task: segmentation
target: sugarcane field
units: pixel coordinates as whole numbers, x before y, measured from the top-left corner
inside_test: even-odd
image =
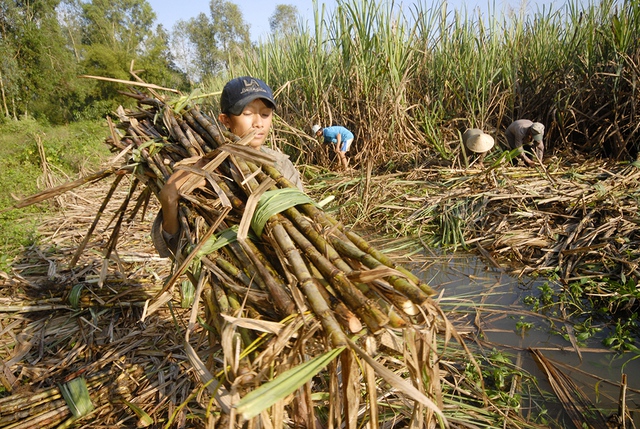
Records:
[[[209,12],[166,28],[154,25],[156,1],[134,0],[129,5],[92,0],[85,2],[7,2],[0,17],[0,48],[7,59],[0,69],[0,181],[0,371],[0,429],[91,428],[505,428],[635,428],[640,426],[640,215],[640,1],[627,0],[494,10],[458,8],[444,1],[407,7],[381,1],[351,0],[314,4],[313,19],[305,25],[294,5],[276,5],[269,36],[252,42],[238,4],[216,0],[205,2]]]

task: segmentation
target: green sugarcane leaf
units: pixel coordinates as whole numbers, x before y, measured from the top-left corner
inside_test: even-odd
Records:
[[[77,309],[79,308],[80,300],[83,287],[84,289],[84,284],[80,283],[79,283],[75,285],[74,285],[71,290],[69,296],[69,302],[72,308]]]
[[[184,108],[188,104],[194,99],[196,99],[203,94],[201,88],[196,88],[193,92],[185,96],[183,96],[177,99],[174,104],[173,109],[175,113],[180,113]]]
[[[251,228],[259,238],[267,221],[274,215],[294,206],[301,204],[314,203],[310,197],[296,188],[284,188],[280,189],[267,191],[261,196],[251,222]]]
[[[201,257],[212,253],[237,240],[237,233],[238,227],[239,226],[235,225],[223,231],[216,236],[212,236],[200,249],[195,257]]]
[[[190,280],[184,280],[181,284],[180,292],[181,298],[181,307],[184,309],[191,308],[195,299],[195,288]]]
[[[309,361],[288,370],[279,375],[273,380],[262,385],[242,398],[235,406],[236,410],[241,414],[244,419],[248,420],[258,415],[264,410],[279,401],[285,398],[303,385],[332,361],[345,349],[345,346],[332,350]]]
[[[75,418],[79,418],[85,416],[94,409],[85,379],[81,377],[79,377],[59,386],[62,395],[71,412]]]
[[[137,415],[139,419],[137,427],[147,427],[153,424],[153,419],[142,409],[136,405],[125,400],[122,401]]]

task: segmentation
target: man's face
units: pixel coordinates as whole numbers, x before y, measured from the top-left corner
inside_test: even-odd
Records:
[[[220,121],[234,134],[240,137],[244,137],[255,129],[256,133],[253,139],[248,145],[255,149],[259,149],[266,140],[268,136],[272,123],[273,117],[273,110],[271,106],[266,104],[264,100],[260,99],[256,99],[247,104],[240,115],[232,115],[220,114]]]
[[[532,144],[533,138],[532,132],[530,130],[526,135],[524,139],[524,142],[529,145]]]

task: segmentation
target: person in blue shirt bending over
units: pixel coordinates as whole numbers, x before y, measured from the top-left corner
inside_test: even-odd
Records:
[[[312,128],[312,133],[317,137],[323,136],[324,143],[332,143],[335,151],[338,155],[341,165],[344,170],[348,170],[348,161],[346,155],[354,139],[354,135],[351,131],[344,127],[340,126],[321,127],[320,125],[314,125]]]

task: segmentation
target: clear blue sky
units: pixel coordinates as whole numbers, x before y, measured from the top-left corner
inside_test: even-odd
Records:
[[[270,16],[274,13],[277,4],[293,5],[298,9],[298,13],[306,20],[310,20],[313,16],[313,0],[229,0],[239,6],[242,12],[245,22],[250,25],[251,39],[255,41],[268,34],[270,30],[268,21]],[[171,30],[175,22],[180,19],[185,20],[197,16],[200,12],[210,16],[209,0],[184,0],[177,2],[173,0],[147,0],[156,14],[159,23],[163,24],[167,30]],[[330,8],[336,3],[332,0],[323,2]]]
[[[251,39],[256,41],[270,32],[268,21],[269,17],[273,14],[277,4],[286,4],[295,6],[303,19],[311,22],[313,15],[313,0],[229,0],[240,6],[245,22],[250,25]],[[185,20],[196,16],[202,12],[210,16],[209,6],[210,0],[184,0],[177,2],[173,0],[147,0],[157,15],[158,22],[164,25],[167,30],[171,30],[175,22],[180,19]],[[549,3],[553,0],[484,0],[480,1],[468,0],[450,0],[448,3],[451,9],[459,9],[463,7],[470,11],[480,6],[481,10],[486,10],[489,2],[493,3],[497,12],[501,11],[508,7],[518,10],[525,4],[528,11],[533,12],[537,10],[537,4]],[[318,0],[320,5],[325,4],[326,10],[332,10],[336,3],[336,0]],[[395,2],[405,6],[420,2],[420,0]],[[430,4],[432,0],[422,0],[422,4]],[[564,3],[563,0],[555,2],[557,9],[559,3]]]

